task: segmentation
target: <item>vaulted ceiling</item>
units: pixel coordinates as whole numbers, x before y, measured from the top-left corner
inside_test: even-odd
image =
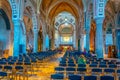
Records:
[[[80,14],[82,13],[83,9],[83,5],[82,0],[42,0],[41,6],[39,7],[41,7],[40,10],[42,14],[46,14],[48,15],[45,17],[49,17],[50,20],[54,19],[55,15],[56,16],[61,12],[65,11],[69,12],[76,17],[77,20],[81,19],[80,18]]]
[[[79,26],[80,28],[80,26],[84,26],[84,12],[85,11],[86,11],[88,7],[89,9],[89,3],[91,3],[94,1],[92,0],[33,0],[35,1],[31,0],[33,3],[37,3],[35,5],[36,7],[38,1],[40,4],[39,8],[40,16],[41,17],[43,17],[41,18],[45,20],[42,22],[45,22],[49,24],[53,24],[52,27],[53,27],[55,19],[56,16],[60,13],[64,11],[71,13],[75,18],[76,20],[76,25],[78,25],[77,28],[75,29],[80,30]],[[105,18],[103,26],[104,24],[104,28],[108,27],[111,23],[112,27],[116,26],[116,23],[114,23],[118,20],[116,18],[120,19],[119,18],[118,16],[120,16],[119,13],[120,15],[120,0],[104,0],[106,1],[105,12]],[[79,25],[77,24],[81,22],[82,23],[83,23],[82,25]],[[53,30],[53,29],[54,28],[50,29]],[[93,8],[92,6],[91,8]]]
[[[42,0],[41,2],[40,9],[39,7],[40,14],[44,19],[45,23],[46,21],[48,25],[54,24],[50,27],[46,29],[50,29],[47,31],[53,32],[54,26],[55,18],[58,14],[63,12],[67,12],[71,14],[75,17],[76,23],[74,24],[78,26],[75,27],[81,27],[77,24],[79,24],[80,20],[83,20],[84,11],[83,8],[84,10],[83,1],[81,0]],[[62,28],[61,32],[62,34],[62,31],[66,31],[66,29]]]
[[[114,27],[118,25],[116,23],[117,21],[118,16],[119,18],[120,10],[120,0],[108,0],[105,7],[105,17],[104,24],[104,28],[111,28],[109,27],[114,28],[116,28]],[[111,26],[108,25],[112,24],[111,25]]]

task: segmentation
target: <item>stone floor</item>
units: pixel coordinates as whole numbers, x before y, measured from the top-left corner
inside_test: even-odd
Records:
[[[50,75],[55,73],[54,68],[58,66],[59,64],[60,58],[64,55],[64,51],[62,54],[58,54],[53,57],[51,58],[53,59],[48,59],[48,60],[43,62],[43,65],[42,63],[38,71],[35,72],[35,75],[29,77],[29,80],[50,80]],[[110,59],[112,58],[107,58],[107,55],[104,55],[104,58],[106,59]],[[113,59],[114,61],[114,58]]]
[[[59,62],[61,58],[64,54],[66,52],[61,53],[63,54],[59,54],[59,53],[52,57],[42,62],[39,66],[39,68],[36,68],[34,72],[34,74],[29,76],[28,80],[52,80],[50,78],[51,74],[54,74],[56,72],[54,71],[55,67],[57,67],[59,64]],[[115,58],[107,58],[107,55],[104,55],[104,58],[107,59],[113,59],[114,60],[115,59],[116,60]],[[117,59],[117,61],[118,60],[120,59]],[[22,78],[21,80],[23,80]],[[14,80],[14,79],[13,78],[13,80]]]
[[[60,58],[64,55],[64,51],[62,54],[58,54],[53,57],[51,58],[53,59],[49,59],[43,62],[40,67],[38,71],[35,72],[35,75],[29,77],[29,80],[50,80],[51,73],[52,75],[54,72],[54,68],[58,66],[59,64]]]

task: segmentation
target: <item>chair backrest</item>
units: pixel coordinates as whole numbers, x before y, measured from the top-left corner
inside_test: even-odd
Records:
[[[12,66],[4,66],[4,69],[8,70],[12,70]]]
[[[29,62],[24,62],[24,65],[31,65],[31,62],[27,61]]]
[[[66,70],[67,71],[75,71],[75,68],[71,67],[67,67]]]
[[[77,66],[73,63],[69,63],[68,66],[70,67],[74,67]]]
[[[2,67],[4,66],[0,65],[0,69],[4,68]]]
[[[65,63],[60,63],[59,66],[66,67],[67,67],[67,64]]]
[[[51,79],[64,79],[64,75],[62,74],[52,74],[51,77]]]
[[[2,77],[6,77],[7,75],[7,73],[5,72],[0,72],[0,76]]]
[[[120,64],[120,62],[116,62],[116,64]]]
[[[114,80],[114,77],[110,76],[102,76],[101,75],[100,80]]]
[[[78,64],[78,67],[86,67],[86,65],[84,64]]]
[[[69,77],[69,80],[82,80],[81,76],[79,75],[69,75],[68,79]]]
[[[120,73],[120,69],[119,70],[118,68],[117,73]]]
[[[84,80],[97,80],[97,76],[84,76]]]
[[[86,72],[86,68],[77,68],[77,71],[82,72]]]
[[[66,69],[62,67],[56,67],[55,70],[58,71],[64,71]]]
[[[113,64],[111,64],[110,63],[109,68],[117,68],[117,65]]]
[[[15,69],[18,70],[23,70],[23,67],[21,66],[15,66]]]
[[[93,62],[95,61],[91,62],[91,64],[98,64],[98,62]]]
[[[109,69],[104,69],[104,72],[109,73],[114,73],[116,71],[113,69],[111,69],[107,68]]]
[[[99,67],[102,68],[107,68],[107,65],[105,64],[100,64]]]
[[[91,72],[102,72],[102,69],[97,68],[95,68],[91,70],[93,71]]]
[[[105,63],[107,62],[103,61],[98,64],[107,64]]]
[[[9,61],[8,64],[10,65],[14,65],[15,62],[11,61]]]
[[[8,63],[5,61],[0,61],[0,65],[6,65]]]
[[[89,67],[97,67],[97,64],[90,64]]]

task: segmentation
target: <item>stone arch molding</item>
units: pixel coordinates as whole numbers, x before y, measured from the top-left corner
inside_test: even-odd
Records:
[[[78,8],[75,4],[70,1],[63,0],[59,0],[51,6],[50,7],[48,10],[48,12],[47,17],[48,17],[51,10],[58,4],[62,2],[65,2],[75,7],[75,8],[78,12],[79,15],[80,13],[79,17],[81,17],[82,13],[82,9],[80,8],[79,10]]]
[[[27,1],[27,4],[24,9],[26,9],[28,7],[29,10],[31,14],[32,21],[32,25],[33,37],[33,52],[37,52],[38,48],[38,30],[39,32],[38,28],[37,19],[37,15],[35,11],[35,9],[31,2],[29,1]]]
[[[21,52],[19,52],[19,48],[20,40],[18,36],[16,39],[15,37],[19,35],[20,34],[22,34],[20,33],[18,32],[21,32],[21,31],[18,31],[19,28],[23,29],[22,30],[22,33],[23,33],[24,33],[25,37],[26,35],[26,30],[23,19],[24,9],[26,9],[26,7],[29,7],[30,11],[32,15],[32,17],[31,15],[33,25],[32,29],[34,33],[34,37],[35,39],[34,40],[34,44],[38,44],[36,43],[35,43],[36,41],[37,43],[36,38],[37,35],[35,37],[35,33],[36,34],[38,34],[38,30],[37,19],[37,15],[36,15],[34,7],[31,2],[27,0],[27,5],[24,6],[24,1],[20,0],[8,0],[10,4],[12,11],[12,20],[14,24],[16,27],[14,27],[15,29],[14,28],[14,33],[17,33],[15,34],[14,34],[14,39],[15,39],[14,44],[14,51],[13,52],[14,56],[19,56],[17,55]],[[26,46],[25,42],[21,43],[24,44]],[[25,47],[24,50],[26,50]],[[21,8],[22,6],[22,10]]]
[[[1,16],[0,19],[1,17],[1,26],[2,24],[1,29],[0,35],[1,33],[0,37],[1,36],[0,40],[0,44],[4,45],[1,47],[4,47],[0,50],[6,51],[4,52],[8,54],[5,56],[2,54],[2,56],[7,57],[8,55],[12,55],[13,47],[12,42],[13,44],[13,35],[12,37],[13,33],[13,25],[11,17],[12,17],[12,10],[10,2],[7,0],[1,0],[0,3],[1,3],[0,10],[1,14],[0,12]],[[5,53],[1,51],[0,54],[1,57],[1,53]]]
[[[38,30],[37,19],[37,15],[36,15],[34,7],[31,2],[28,3],[30,4],[25,7],[28,7],[29,5],[30,9],[30,10],[32,14],[32,20],[33,26],[33,30],[36,29],[34,30]]]
[[[11,6],[12,12],[12,19],[13,21],[19,19],[20,19],[18,8],[19,8],[17,4],[16,0],[8,0]],[[37,26],[37,16],[36,16],[34,7],[30,1],[28,1],[28,5],[27,6],[26,5],[24,9],[27,7],[30,7],[30,10],[32,14],[32,19],[33,27],[33,31],[34,29],[38,29]],[[22,28],[24,29],[26,28]],[[25,31],[27,30],[23,30]],[[23,11],[24,11],[25,10],[23,10]]]

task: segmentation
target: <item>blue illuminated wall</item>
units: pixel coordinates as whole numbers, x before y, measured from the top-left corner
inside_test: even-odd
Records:
[[[86,49],[86,35],[84,35],[84,49]]]
[[[106,45],[112,45],[113,43],[113,39],[112,34],[106,34]]]
[[[46,42],[45,40],[46,44],[46,49],[49,49],[49,37],[50,36],[46,35]]]

